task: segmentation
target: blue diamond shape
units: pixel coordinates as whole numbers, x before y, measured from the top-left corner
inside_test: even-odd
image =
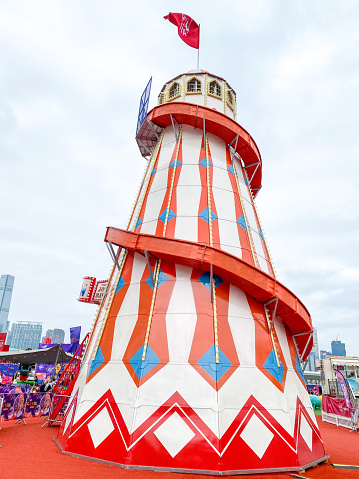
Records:
[[[149,372],[156,366],[160,363],[160,360],[149,345],[147,345],[146,354],[145,360],[143,362],[142,359],[144,345],[142,345],[139,350],[135,353],[129,361],[136,374],[139,379],[145,376]]]
[[[160,269],[158,277],[157,288],[158,288],[163,284],[169,279],[167,275],[161,270]],[[152,284],[151,276],[149,276],[146,280],[146,281],[153,291],[154,288]]]
[[[206,207],[203,211],[199,213],[199,217],[206,221],[208,224],[209,222],[209,214],[208,207]],[[216,214],[212,211],[211,212],[211,217],[212,221],[218,218]]]
[[[155,174],[157,170],[154,168],[153,169],[151,173],[151,177]]]
[[[135,229],[142,224],[142,219],[139,217],[137,220],[136,224]]]
[[[206,157],[200,161],[199,164],[206,168],[207,168],[207,159]],[[208,162],[210,167],[211,166],[213,165],[211,161],[209,160]]]
[[[247,230],[247,226],[245,221],[244,214],[242,214],[240,218],[237,219],[237,223],[238,223],[246,230]]]
[[[217,383],[226,372],[232,364],[231,362],[220,349],[218,350],[219,362],[220,363],[216,363],[215,352],[215,344],[198,360],[197,364],[201,366],[205,372],[209,374]]]
[[[259,230],[259,234],[261,238],[263,241],[264,242],[265,242],[263,234],[261,228]]]
[[[91,364],[88,375],[91,375],[104,361],[104,357],[100,348],[99,346],[98,348],[95,357],[92,361]]]
[[[247,179],[248,178],[245,178],[245,182],[247,186],[248,187],[249,187],[249,183]]]
[[[226,169],[229,171],[233,176],[235,175],[233,165],[232,165]]]
[[[170,168],[174,169],[175,164],[175,160],[173,160],[169,166]],[[177,167],[181,165],[183,164],[180,161],[180,160],[177,159],[176,166]]]
[[[300,361],[298,356],[297,355],[296,364],[296,369],[303,382],[305,383],[304,375],[303,372]]]
[[[211,289],[210,280],[210,273],[208,272],[206,272],[202,274],[198,279],[201,283],[209,289]],[[223,281],[222,278],[214,274],[213,277],[215,284],[215,288],[216,288],[221,285]]]
[[[274,349],[272,349],[263,366],[281,385],[282,383],[284,371],[284,367],[280,362],[280,364],[279,368],[278,366],[275,354]]]
[[[115,294],[124,286],[125,282],[122,276],[123,275],[121,275],[116,288],[115,293]],[[107,292],[106,293],[107,295]]]
[[[164,224],[166,220],[166,216],[167,208],[166,208],[159,217],[160,221],[161,220]],[[177,215],[170,209],[169,210],[168,217],[168,221],[169,221]]]

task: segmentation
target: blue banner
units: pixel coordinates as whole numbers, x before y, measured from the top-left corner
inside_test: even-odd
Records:
[[[70,332],[71,346],[69,350],[68,351],[69,353],[74,354],[78,348],[79,346],[80,337],[81,331],[81,326],[76,326],[78,327],[74,327],[70,328]]]

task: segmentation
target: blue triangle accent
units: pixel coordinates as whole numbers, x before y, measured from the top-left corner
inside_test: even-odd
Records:
[[[245,221],[244,214],[242,214],[240,218],[237,219],[237,223],[239,223],[247,232],[247,226]]]
[[[226,169],[234,176],[235,174],[234,173],[234,169],[232,164],[231,166]]]
[[[104,361],[104,357],[100,348],[99,346],[98,348],[95,357],[92,361],[91,364],[88,375],[89,377]]]
[[[139,217],[136,223],[135,229],[138,229],[136,228],[142,224],[142,219]]]
[[[207,168],[207,157],[203,158],[199,163],[201,165],[206,168]],[[210,167],[211,166],[213,165],[211,161],[209,160],[208,162]]]
[[[161,220],[164,224],[166,220],[166,217],[167,207],[161,214],[159,217],[160,221]],[[170,209],[169,210],[168,217],[168,221],[169,221],[177,215]]]
[[[259,234],[263,242],[265,242],[263,234],[261,228],[259,230]]]
[[[247,186],[248,187],[249,187],[249,183],[247,178],[245,178],[245,182]]]
[[[169,279],[167,275],[161,270],[159,272],[157,284],[157,289]],[[154,290],[151,279],[151,276],[149,276],[146,280],[147,284],[151,287],[152,290]]]
[[[204,272],[198,279],[201,283],[209,289],[211,289],[210,280],[210,273],[208,272]],[[215,288],[219,287],[222,283],[223,282],[222,278],[214,274],[213,277],[215,285]]]
[[[284,371],[284,367],[280,362],[280,364],[279,368],[278,366],[275,354],[274,349],[272,349],[265,362],[263,366],[281,385],[282,383]]]
[[[160,363],[160,360],[149,345],[147,345],[146,354],[145,360],[143,362],[142,359],[144,345],[142,345],[138,351],[131,357],[129,361],[135,373],[140,380],[143,377],[149,372],[156,366]]]
[[[298,356],[297,354],[296,365],[296,369],[303,382],[305,383],[304,375],[303,372],[300,361]]]
[[[121,275],[116,288],[115,293],[116,294],[125,284],[125,282],[122,276],[123,275]]]
[[[154,168],[153,169],[151,173],[151,177],[155,174],[157,170]]]
[[[206,221],[208,224],[209,222],[209,211],[207,206],[203,211],[199,213],[199,217]],[[218,218],[218,217],[212,210],[211,212],[211,217],[212,221]]]
[[[215,354],[215,344],[198,360],[197,364],[201,366],[205,372],[209,374],[217,383],[226,372],[232,364],[231,362],[220,349],[218,350],[219,362],[220,363],[216,363]]]
[[[173,160],[169,166],[170,168],[174,169],[175,164],[175,160]],[[178,159],[177,158],[176,168],[180,166],[181,165],[182,165],[181,161]]]

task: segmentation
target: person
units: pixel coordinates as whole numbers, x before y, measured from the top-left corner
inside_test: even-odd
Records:
[[[20,377],[20,371],[17,371],[14,376],[13,381],[14,384],[16,384]]]
[[[40,386],[40,392],[47,392],[48,387],[47,386],[50,381],[50,380],[48,377]]]
[[[52,383],[50,378],[46,379],[44,388],[44,392],[50,392],[52,389]]]

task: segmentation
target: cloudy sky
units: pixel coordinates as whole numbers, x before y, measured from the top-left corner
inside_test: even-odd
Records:
[[[125,227],[145,165],[134,139],[139,99],[148,79],[153,76],[151,107],[155,106],[157,95],[164,83],[173,77],[196,67],[197,52],[180,41],[175,27],[163,18],[169,11],[178,12],[177,2],[163,1],[76,0],[47,1],[43,0],[0,0],[0,272],[15,275],[15,283],[9,319],[13,322],[22,320],[41,321],[44,329],[57,327],[65,329],[68,341],[70,327],[81,325],[84,333],[90,330],[97,306],[77,302],[83,275],[106,279],[111,269],[111,260],[103,240],[106,226]],[[201,24],[200,67],[225,78],[237,92],[238,122],[252,134],[261,152],[263,163],[263,187],[256,200],[279,280],[292,290],[306,305],[318,330],[320,349],[330,349],[330,342],[337,337],[347,345],[347,354],[359,355],[359,267],[358,252],[359,222],[358,164],[359,150],[359,2],[351,0],[231,0],[194,2],[182,0],[180,9]]]

